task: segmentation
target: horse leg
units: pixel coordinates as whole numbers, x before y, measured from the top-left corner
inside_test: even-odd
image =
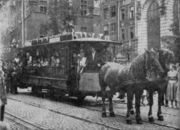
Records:
[[[127,111],[126,120],[127,124],[132,124],[132,118],[131,120],[132,117],[131,116],[135,113],[131,114],[133,113],[130,111],[134,111],[131,109],[133,109],[132,105],[133,107],[132,103],[133,97],[133,91],[130,89],[128,89],[127,92]]]
[[[105,99],[106,95],[106,91],[104,89],[102,92],[102,103],[103,101],[102,108],[102,117],[107,117],[106,112]]]
[[[138,89],[137,91],[136,89],[135,96],[136,101],[135,99],[136,114],[136,120],[137,124],[142,124],[142,120],[140,114],[140,102],[143,91],[143,89]]]
[[[149,93],[149,111],[148,116],[149,122],[154,122],[154,118],[153,117],[152,112],[153,98],[153,91],[150,90]]]
[[[158,113],[157,114],[158,120],[163,121],[164,119],[164,117],[163,117],[161,108],[163,99],[163,92],[161,88],[158,90]]]
[[[115,113],[114,113],[112,100],[113,96],[112,93],[110,93],[109,98],[109,109],[110,115],[111,117],[115,117]]]

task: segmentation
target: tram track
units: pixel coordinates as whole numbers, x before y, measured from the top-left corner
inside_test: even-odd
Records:
[[[8,118],[6,119],[16,124],[21,126],[27,130],[50,130],[46,128],[38,125],[34,123],[21,118],[22,117],[19,117],[11,113],[6,111],[5,113],[5,117]]]
[[[105,128],[115,130],[121,130],[121,128],[116,127],[107,125],[100,122],[96,122],[91,120],[82,118],[68,114],[61,112],[51,109],[43,107],[42,107],[39,105],[34,104],[30,103],[24,102],[23,101],[11,98],[7,98],[11,100],[20,102],[25,104],[28,105],[39,108],[45,110],[47,110],[54,113],[68,117],[76,119],[82,121],[93,124],[105,127]],[[39,126],[40,130],[51,130],[49,129],[44,129],[40,127]],[[33,124],[30,122],[28,122],[28,124]],[[14,116],[17,118],[18,118],[20,117]],[[26,122],[25,120],[24,122]]]
[[[39,104],[25,102],[21,100],[12,98],[8,98],[8,99],[16,101],[29,105],[42,109],[47,110],[54,113],[69,117],[79,120],[94,124],[106,127],[107,128],[115,130],[122,130],[119,128],[117,128],[113,126],[109,126],[100,122],[95,122],[91,120],[87,119],[85,119],[72,115],[57,111],[57,110],[50,109],[45,107],[43,107]],[[179,130],[180,129],[174,126],[166,125],[158,123],[157,122],[151,123],[146,120],[143,120],[144,123],[151,124],[158,126],[169,128],[173,129],[177,130],[175,129]],[[102,111],[95,108],[91,108],[86,106],[81,106],[81,108],[84,108],[91,111],[101,112]],[[116,116],[119,116],[125,118],[127,117],[123,114],[116,114]],[[69,103],[67,104],[71,105],[73,104]],[[134,119],[133,119],[134,121],[136,120]]]
[[[177,115],[169,113],[163,112],[161,113],[163,114],[176,117]],[[127,103],[122,103],[121,101],[121,104],[127,105]],[[113,103],[120,103],[118,102],[114,101],[116,102]],[[170,109],[168,108],[164,107],[166,108],[164,109]],[[149,105],[147,105],[148,107],[149,109]],[[172,109],[177,110],[175,108]],[[134,103],[133,105],[135,105]],[[116,108],[118,108],[117,106]]]

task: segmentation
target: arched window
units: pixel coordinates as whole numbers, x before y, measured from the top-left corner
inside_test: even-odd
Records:
[[[148,29],[146,30],[148,30],[147,35],[148,33],[148,49],[155,48],[160,48],[160,17],[159,6],[156,0],[153,0],[148,9],[147,16],[147,23],[148,27],[147,25]]]

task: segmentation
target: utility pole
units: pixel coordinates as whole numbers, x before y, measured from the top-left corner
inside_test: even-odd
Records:
[[[22,8],[21,13],[22,11],[21,15],[22,21],[22,41],[21,46],[24,47],[25,39],[25,18],[24,20],[25,16],[25,7],[24,0],[22,0]]]

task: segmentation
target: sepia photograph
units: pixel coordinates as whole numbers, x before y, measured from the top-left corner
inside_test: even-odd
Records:
[[[0,0],[0,130],[180,130],[180,0]]]

